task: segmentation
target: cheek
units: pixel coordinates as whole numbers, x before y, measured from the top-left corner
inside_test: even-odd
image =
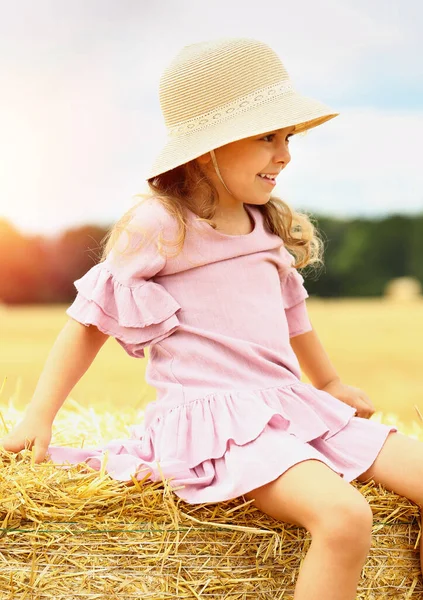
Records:
[[[259,173],[268,167],[271,158],[267,149],[259,146],[251,147],[244,144],[239,144],[235,143],[221,148],[220,156],[217,155],[219,167],[229,182],[238,186],[249,185],[253,182]]]
[[[233,180],[241,186],[250,186],[252,182],[256,179],[257,175],[260,171],[260,165],[242,162],[234,169],[233,174]]]
[[[222,165],[228,177],[234,182],[241,184],[247,179],[251,179],[251,174],[255,174],[259,171],[256,171],[257,165],[252,162],[250,157],[244,153],[239,152],[239,153],[231,155]]]

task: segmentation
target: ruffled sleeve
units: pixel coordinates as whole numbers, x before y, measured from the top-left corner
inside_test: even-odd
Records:
[[[145,357],[144,348],[158,342],[172,334],[179,327],[179,321],[176,313],[181,307],[164,287],[151,279],[163,269],[166,263],[166,257],[161,255],[158,249],[158,235],[161,230],[161,223],[151,203],[143,203],[134,214],[129,224],[105,260],[92,267],[84,276],[74,282],[77,292],[75,300],[65,313],[86,326],[95,325],[100,331],[115,338],[131,357]]]
[[[293,258],[283,246],[281,249],[281,266],[280,270],[281,288],[283,303],[288,324],[290,337],[294,337],[312,330],[312,326],[309,319],[305,301],[308,297],[308,293],[304,286],[304,279],[298,272],[296,268],[292,266],[293,262]]]

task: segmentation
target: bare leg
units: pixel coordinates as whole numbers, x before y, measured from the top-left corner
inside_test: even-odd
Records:
[[[423,445],[422,441],[411,438],[399,432],[389,434],[379,454],[369,469],[357,478],[359,481],[366,482],[371,480],[381,485],[386,489],[409,499],[420,507],[421,522],[423,525]],[[420,540],[420,564],[423,575],[423,534]]]
[[[312,543],[302,564],[296,585],[294,600],[355,600],[362,569],[370,550],[373,519],[371,508],[361,493],[323,463],[316,460],[306,460],[294,466],[274,481],[243,495],[248,499],[254,498],[256,507],[263,512],[281,521],[305,527],[312,534]]]
[[[353,552],[349,551],[343,553],[337,548],[331,547],[324,538],[315,537],[303,562],[296,584],[294,600],[355,600],[363,566],[368,555],[369,547],[365,545],[360,552],[357,548]]]

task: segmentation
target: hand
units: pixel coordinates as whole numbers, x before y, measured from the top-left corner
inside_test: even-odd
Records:
[[[30,449],[34,446],[34,458],[36,463],[42,462],[46,456],[47,450],[51,440],[52,434],[52,426],[45,420],[28,416],[25,416],[23,420],[8,434],[4,438],[0,439],[0,445],[6,450],[16,453],[26,448]]]
[[[372,403],[366,394],[361,389],[344,384],[339,380],[335,380],[326,385],[322,390],[330,394],[345,403],[357,409],[355,414],[359,417],[364,418],[370,418],[375,413],[375,409]]]

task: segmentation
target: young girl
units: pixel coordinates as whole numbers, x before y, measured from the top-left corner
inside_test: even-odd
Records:
[[[185,46],[161,77],[160,100],[169,136],[148,177],[151,194],[122,218],[110,232],[102,261],[74,283],[79,293],[67,313],[71,317],[55,343],[23,419],[2,442],[5,449],[15,452],[34,445],[37,463],[48,453],[54,462],[86,463],[97,469],[108,449],[107,471],[113,478],[130,481],[131,477],[170,478],[176,494],[190,504],[218,502],[242,496],[276,519],[305,527],[312,533],[312,542],[298,578],[294,600],[353,600],[371,542],[372,512],[366,500],[349,482],[372,480],[423,505],[423,444],[398,432],[396,428],[368,420],[375,411],[365,393],[342,382],[321,345],[307,315],[303,279],[296,269],[321,261],[321,244],[308,217],[293,212],[285,203],[271,195],[277,177],[290,161],[289,139],[338,115],[330,108],[295,91],[280,59],[265,43],[238,37]],[[150,348],[146,380],[157,389],[157,399],[146,407],[144,423],[132,426],[130,439],[113,441],[98,450],[50,447],[52,423],[58,410],[110,335],[116,338],[130,356],[144,358],[144,348]],[[301,367],[313,384],[300,382]]]

